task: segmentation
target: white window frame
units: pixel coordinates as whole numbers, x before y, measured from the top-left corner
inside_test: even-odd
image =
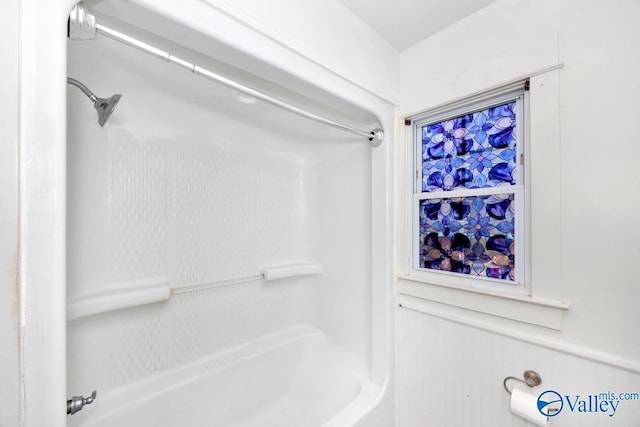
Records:
[[[463,99],[455,104],[431,112],[413,120],[412,125],[413,164],[415,171],[412,210],[412,268],[414,275],[435,282],[442,282],[454,287],[483,289],[518,294],[526,294],[530,292],[530,285],[525,276],[528,270],[526,236],[527,222],[526,208],[529,196],[525,179],[526,165],[524,161],[527,142],[527,126],[525,113],[528,103],[528,92],[525,88],[529,81],[503,87],[465,103]],[[419,203],[423,200],[442,198],[467,197],[480,195],[501,194],[514,194],[516,205],[516,231],[516,282],[511,282],[500,279],[434,270],[419,267],[420,235]],[[423,171],[422,164],[422,128],[426,125],[436,123],[508,103],[516,101],[516,143],[518,171],[517,184],[511,186],[431,192],[422,192]]]
[[[561,329],[563,312],[569,309],[569,304],[562,299],[562,242],[561,171],[559,69],[559,64],[529,74],[494,87],[483,90],[409,116],[405,121],[405,143],[400,145],[398,151],[400,181],[399,182],[398,275],[397,288],[399,304],[435,311],[445,306],[475,316],[491,315],[557,330]],[[493,104],[502,96],[521,88],[528,79],[530,89],[525,95],[523,145],[518,149],[524,149],[524,171],[523,178],[525,211],[523,241],[525,247],[522,261],[525,267],[521,286],[506,284],[501,286],[461,274],[445,274],[441,272],[415,268],[416,252],[419,229],[415,226],[418,213],[414,200],[416,175],[414,122],[426,116],[432,123],[439,118],[456,117],[456,112],[479,111],[486,102]]]

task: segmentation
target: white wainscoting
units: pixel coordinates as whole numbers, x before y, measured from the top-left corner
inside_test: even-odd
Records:
[[[534,389],[536,394],[553,388],[564,395],[586,395],[610,391],[640,393],[640,373],[630,364],[619,364],[613,359],[605,363],[596,360],[598,353],[578,355],[563,350],[559,351],[537,343],[527,342],[526,337],[509,336],[481,327],[406,307],[398,309],[398,427],[496,427],[500,426],[527,427],[533,425],[511,414],[509,396],[503,387],[503,379],[507,376],[521,377],[526,368],[536,370],[543,379],[542,385]],[[620,403],[613,418],[601,413],[585,413],[571,412],[566,405],[562,412],[550,422],[549,426],[615,426],[640,427],[640,401],[626,401]]]

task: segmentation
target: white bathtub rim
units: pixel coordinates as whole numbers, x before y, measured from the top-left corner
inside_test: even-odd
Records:
[[[99,395],[93,407],[87,407],[87,414],[81,414],[87,419],[81,421],[81,426],[99,425],[122,412],[134,409],[135,407],[200,380],[204,377],[229,369],[301,340],[310,338],[327,344],[326,335],[321,330],[305,325],[299,325],[260,337],[251,342],[215,353],[185,364],[173,369],[158,373]],[[382,385],[375,384],[363,375],[350,371],[358,386],[358,391],[355,397],[325,423],[321,427],[340,427],[353,426],[373,409],[383,397],[386,390],[386,383]]]
[[[368,415],[383,399],[387,391],[387,381],[381,387],[370,381],[361,383],[360,393],[345,407],[328,421],[321,426],[324,427],[353,427]]]
[[[127,409],[127,403],[136,405],[143,401],[150,400],[160,395],[198,380],[201,375],[212,374],[218,371],[206,369],[217,362],[228,361],[226,367],[230,368],[246,360],[252,359],[302,338],[316,336],[324,338],[324,334],[319,330],[305,326],[296,326],[279,332],[261,337],[252,342],[233,347],[198,359],[172,369],[154,374],[139,381],[122,386],[101,394],[100,399],[96,401],[98,410],[102,405],[109,408],[105,413],[100,415],[99,418],[108,417],[114,412]],[[139,396],[145,396],[142,400]],[[151,393],[146,392],[153,389]]]

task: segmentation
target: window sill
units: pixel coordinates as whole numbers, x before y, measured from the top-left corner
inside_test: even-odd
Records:
[[[488,314],[557,330],[561,330],[562,318],[562,313],[570,308],[568,303],[560,301],[519,294],[496,292],[473,288],[461,288],[457,286],[435,283],[422,277],[410,275],[398,275],[398,292],[401,294]]]

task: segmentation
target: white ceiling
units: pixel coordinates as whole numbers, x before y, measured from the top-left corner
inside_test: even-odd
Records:
[[[396,48],[401,51],[432,35],[493,2],[495,0],[339,0],[347,7],[387,40]]]

